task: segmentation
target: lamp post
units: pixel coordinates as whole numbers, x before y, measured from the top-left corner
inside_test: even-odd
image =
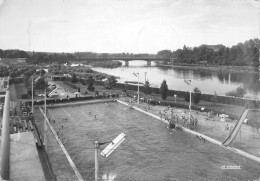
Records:
[[[109,144],[101,153],[102,156],[107,157],[122,143],[125,139],[125,135],[126,134],[122,133],[120,134],[112,141],[105,142],[101,143],[99,141],[95,141],[94,145],[95,147],[95,181],[98,181],[99,166],[98,161],[98,151],[101,145],[108,144],[109,142]]]
[[[47,149],[47,121],[45,118],[44,125],[44,144],[46,151]],[[47,119],[47,115],[46,102],[46,89],[45,87],[44,94],[44,110],[45,116]]]
[[[190,98],[189,111],[189,124],[191,120],[190,121],[191,117],[191,79],[190,81],[190,85],[189,89],[190,93]]]
[[[97,141],[95,141],[95,181],[98,181],[98,174],[99,170],[98,161],[98,150],[100,146],[99,142]]]
[[[34,113],[34,107],[33,109],[34,101],[33,92],[33,88],[34,84],[33,86],[34,79],[34,75],[32,78],[32,91],[31,89],[32,93],[32,106],[31,104],[32,108],[32,110],[31,108],[32,113]]]
[[[139,73],[133,73],[137,78],[138,76],[138,99],[137,104],[139,104]]]
[[[145,84],[146,82],[146,76],[147,72],[143,72],[145,73]]]
[[[189,85],[190,101],[189,106],[189,121],[190,123],[191,111],[191,80],[190,79],[188,80],[184,80],[187,85]]]

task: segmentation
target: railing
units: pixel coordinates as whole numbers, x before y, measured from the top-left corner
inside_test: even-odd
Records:
[[[6,93],[4,107],[4,109],[2,121],[2,126],[1,145],[1,162],[0,166],[1,170],[1,179],[4,180],[10,180],[10,127],[9,123],[10,119],[9,111],[10,105],[10,93],[8,88],[6,91]]]

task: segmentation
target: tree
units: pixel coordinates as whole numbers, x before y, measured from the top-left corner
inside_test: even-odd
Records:
[[[40,70],[34,73],[37,75],[43,75],[47,72],[43,69]]]
[[[105,88],[110,89],[114,86],[115,86],[115,85],[117,81],[115,77],[114,76],[110,76],[107,80],[106,82],[105,80]]]
[[[190,102],[190,93],[189,92],[185,92],[184,94],[184,98],[186,102]]]
[[[165,100],[167,98],[168,94],[168,87],[166,81],[167,80],[163,80],[162,84],[161,82],[160,92],[163,100]]]
[[[10,78],[13,78],[17,77],[17,73],[13,71],[9,73]]]
[[[3,73],[3,75],[6,76],[4,77],[9,76],[9,71],[7,70],[6,69]]]
[[[149,81],[147,80],[144,85],[144,93],[147,94],[151,94],[151,90]]]
[[[238,98],[239,97],[244,97],[244,95],[248,92],[244,89],[246,88],[240,87],[239,86],[236,90]]]
[[[34,89],[43,91],[44,90],[48,87],[48,83],[49,82],[45,81],[44,77],[41,77],[41,78],[37,80],[37,81],[34,85]]]
[[[24,71],[24,76],[29,77],[36,72],[34,71],[36,70],[29,70],[25,72]]]
[[[87,80],[88,88],[86,88],[90,91],[94,91],[95,89],[93,85],[94,85],[94,81],[95,81],[93,77],[94,76],[89,76]]]
[[[76,83],[78,81],[75,73],[74,72],[71,80],[72,83]]]
[[[218,97],[216,91],[215,92],[211,100],[213,103],[213,105],[217,105],[216,104],[218,100]]]
[[[201,98],[201,91],[196,87],[195,89],[194,87],[194,91],[193,89],[194,93],[193,98],[193,102],[194,104],[198,104],[200,102]]]
[[[227,92],[226,95],[228,96],[239,97],[243,98],[246,93],[246,92],[245,88],[241,87],[237,87],[237,89],[233,91]]]

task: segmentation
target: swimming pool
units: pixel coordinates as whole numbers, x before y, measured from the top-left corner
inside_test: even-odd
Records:
[[[113,140],[119,133],[126,133],[126,139],[107,159],[99,155],[100,176],[106,173],[115,172],[117,175],[116,180],[185,180],[189,179],[196,180],[227,180],[231,179],[235,180],[258,179],[260,176],[260,164],[213,144],[199,139],[193,135],[182,131],[175,131],[171,135],[165,124],[156,119],[121,104],[114,103],[110,103],[78,105],[54,108],[49,108],[48,116],[56,122],[52,124],[80,172],[84,179],[90,180],[94,179],[94,147],[93,143],[96,139],[101,142],[105,142]],[[100,150],[106,147],[103,145]]]

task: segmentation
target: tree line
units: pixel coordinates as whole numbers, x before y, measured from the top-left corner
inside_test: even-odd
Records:
[[[4,50],[0,49],[0,58],[27,58],[28,63],[37,64],[45,62],[52,62],[54,61],[60,63],[65,63],[71,60],[78,60],[91,59],[88,61],[86,60],[86,63],[92,63],[97,61],[94,59],[104,59],[104,61],[110,58],[116,58],[120,59],[122,57],[153,57],[156,55],[143,53],[138,54],[128,53],[104,53],[84,52],[65,53],[61,53],[41,52],[34,52],[25,51],[17,49],[11,50]],[[106,65],[103,62],[102,65],[107,66],[111,67],[110,66],[109,64],[108,66],[106,61]],[[116,66],[118,66],[118,61]],[[112,65],[115,66],[115,64]]]
[[[175,51],[167,50],[163,50],[159,51],[156,55],[144,53],[143,54],[123,53],[103,53],[85,52],[63,53],[39,52],[32,52],[20,50],[4,50],[0,49],[0,58],[28,58],[28,63],[38,64],[44,62],[57,62],[64,63],[70,60],[76,60],[89,59],[93,58],[92,62],[95,62],[95,59],[103,59],[105,60],[109,58],[132,57],[153,57],[171,59],[176,63],[189,64],[199,64],[203,62],[212,65],[224,65],[247,66],[260,66],[259,58],[260,39],[250,39],[250,40],[240,43],[231,47],[226,47],[223,45],[203,45],[196,47],[188,47],[184,45],[182,49],[179,49]]]
[[[259,58],[260,39],[251,39],[243,43],[239,43],[229,48],[222,45],[203,45],[196,47],[191,48],[184,45],[182,49],[179,49],[175,51],[165,50],[160,51],[157,53],[157,57],[164,58],[172,58],[174,63],[195,64],[206,63],[210,65],[222,65],[245,66],[259,66]]]

